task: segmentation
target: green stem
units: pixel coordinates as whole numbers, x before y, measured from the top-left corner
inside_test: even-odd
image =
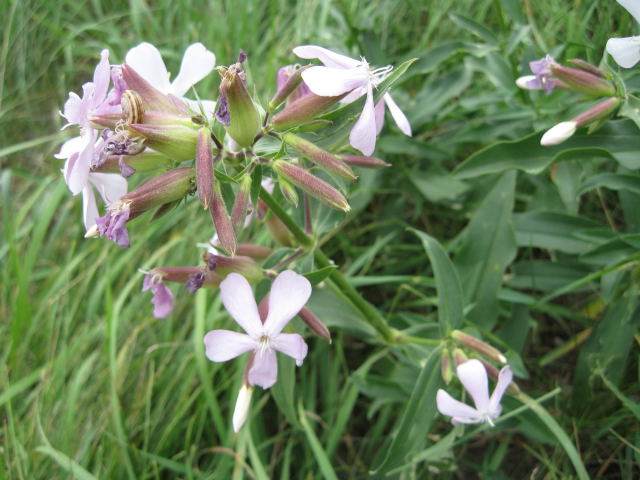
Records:
[[[337,288],[353,305],[360,312],[363,317],[380,335],[385,342],[390,343],[397,343],[397,336],[394,332],[387,324],[385,320],[376,308],[366,301],[348,281],[345,275],[337,269],[333,269],[329,277]],[[321,268],[335,266],[315,243],[314,239],[305,233],[301,227],[295,222],[263,187],[260,192],[260,197],[270,209],[272,213],[278,217],[290,231],[301,247],[313,251],[315,262]]]

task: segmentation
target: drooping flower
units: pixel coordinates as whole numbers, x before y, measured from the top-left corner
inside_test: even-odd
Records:
[[[640,61],[640,36],[633,36],[622,38],[611,38],[607,41],[606,50],[614,59],[619,65],[625,68],[630,68]],[[640,23],[640,3],[636,0],[617,0],[619,4],[629,12],[633,16],[636,21]]]
[[[318,58],[325,66],[312,67],[302,72],[303,80],[314,94],[321,96],[337,96],[347,94],[341,101],[345,103],[351,103],[366,94],[366,98],[364,108],[349,137],[351,146],[359,150],[366,155],[371,155],[375,148],[376,138],[383,126],[385,105],[387,106],[396,124],[405,135],[411,136],[411,128],[406,117],[388,93],[374,106],[373,90],[391,73],[392,66],[372,69],[364,58],[357,60],[331,51],[322,47],[313,45],[294,47],[293,52],[299,57],[307,59]]]
[[[436,398],[437,408],[441,414],[452,417],[452,424],[466,423],[473,424],[486,422],[493,426],[493,422],[501,413],[500,401],[513,379],[513,375],[509,366],[505,366],[500,370],[497,383],[493,393],[489,396],[487,372],[483,364],[478,359],[471,359],[457,366],[457,374],[462,384],[472,398],[475,404],[474,408],[451,397],[446,391],[439,389]]]
[[[277,350],[295,359],[297,366],[301,366],[309,348],[300,335],[282,333],[283,328],[299,313],[311,295],[311,284],[306,278],[288,269],[278,275],[272,285],[268,302],[268,313],[263,323],[261,319],[250,284],[241,274],[230,273],[220,285],[221,299],[226,309],[238,324],[245,330],[246,334],[224,330],[214,330],[207,333],[204,338],[207,356],[211,361],[220,362],[229,360],[247,352],[254,352],[253,362],[248,372],[247,379],[250,385],[258,385],[265,389],[269,388],[277,381]]]
[[[210,51],[200,42],[189,45],[185,51],[181,64],[180,71],[173,81],[170,81],[170,74],[157,48],[148,42],[144,42],[129,50],[125,57],[125,63],[131,67],[146,81],[162,93],[175,95],[185,101],[193,111],[198,112],[201,104],[205,114],[210,118],[215,110],[215,101],[201,100],[200,103],[183,97],[190,88],[209,74],[214,69],[216,60],[214,53]]]
[[[165,318],[172,312],[173,308],[174,297],[171,291],[163,282],[163,276],[161,273],[153,271],[146,272],[143,282],[143,286],[142,291],[152,290],[153,295],[152,302],[154,306],[153,316],[157,318]]]

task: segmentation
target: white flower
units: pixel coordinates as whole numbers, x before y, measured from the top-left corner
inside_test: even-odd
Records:
[[[366,94],[366,99],[363,111],[354,126],[349,136],[350,144],[367,156],[372,154],[375,148],[376,138],[382,128],[384,121],[384,109],[386,105],[399,128],[406,136],[411,136],[411,128],[406,117],[387,92],[374,107],[373,89],[379,85],[391,72],[391,66],[371,70],[365,59],[357,60],[314,45],[294,47],[293,52],[298,56],[305,59],[318,58],[325,66],[313,66],[302,73],[303,80],[314,94],[321,96],[338,96],[350,92],[342,99],[342,103],[351,103]]]
[[[253,391],[253,387],[243,384],[238,394],[233,414],[232,423],[234,432],[237,434],[247,419]]]
[[[199,112],[199,103],[183,97],[190,88],[205,77],[214,69],[216,60],[214,53],[210,51],[201,43],[194,43],[185,50],[179,73],[171,83],[170,75],[160,54],[155,45],[144,42],[129,50],[125,58],[125,63],[131,67],[143,78],[158,90],[165,94],[171,94],[181,98],[187,103],[192,110]],[[200,103],[206,114],[210,119],[215,111],[215,101],[201,100]]]
[[[606,45],[606,50],[614,59],[619,65],[625,68],[632,68],[640,59],[640,36],[634,36],[623,38],[610,38]],[[617,0],[619,4],[631,14],[637,22],[640,22],[640,0]]]
[[[540,143],[543,146],[550,146],[557,145],[565,141],[575,133],[578,125],[575,121],[565,121],[557,124],[543,134]]]
[[[445,391],[439,388],[436,397],[437,407],[441,414],[452,417],[452,423],[456,424],[460,423],[471,424],[486,422],[493,426],[493,420],[499,416],[501,412],[500,402],[513,377],[509,366],[503,367],[500,371],[497,384],[493,392],[489,398],[487,373],[483,364],[478,359],[473,359],[459,365],[457,369],[457,374],[462,384],[474,400],[476,409],[453,398]]]

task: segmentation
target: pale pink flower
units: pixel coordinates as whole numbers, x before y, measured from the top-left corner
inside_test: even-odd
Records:
[[[173,81],[170,81],[170,75],[159,51],[155,46],[147,42],[144,42],[129,50],[125,58],[125,63],[131,67],[145,80],[159,91],[165,94],[171,94],[184,100],[193,111],[199,112],[199,102],[184,97],[191,87],[203,79],[214,69],[216,60],[215,54],[207,49],[202,43],[196,43],[189,45],[185,51],[181,64],[180,71]],[[215,111],[215,101],[201,100],[201,104],[205,114],[210,118]]]
[[[265,389],[269,388],[277,381],[277,350],[295,359],[297,365],[300,366],[307,354],[308,348],[302,337],[297,334],[282,333],[283,328],[297,315],[307,302],[311,294],[311,284],[305,277],[287,269],[278,275],[272,285],[268,301],[268,313],[263,324],[249,282],[240,274],[230,273],[220,285],[220,294],[224,306],[237,323],[245,330],[246,334],[225,330],[214,330],[207,333],[204,338],[207,356],[211,361],[220,362],[229,360],[247,352],[254,352],[252,364],[248,372],[248,381],[250,385],[257,385]]]
[[[452,417],[452,424],[460,423],[473,424],[486,422],[493,426],[493,420],[499,416],[501,412],[500,402],[506,390],[512,381],[513,375],[509,366],[505,366],[500,370],[497,383],[493,393],[489,397],[487,372],[482,362],[476,359],[471,359],[457,366],[457,374],[462,384],[472,398],[475,404],[474,408],[451,397],[446,391],[439,389],[436,396],[437,408],[441,414]]]
[[[302,73],[303,80],[314,94],[321,96],[337,96],[349,93],[342,99],[342,103],[351,103],[366,94],[366,99],[362,113],[351,131],[349,138],[351,146],[359,150],[366,155],[371,155],[375,148],[376,138],[382,128],[384,121],[384,109],[386,104],[396,124],[405,135],[411,136],[411,127],[406,117],[387,92],[375,106],[373,91],[389,74],[393,70],[391,66],[375,69],[371,69],[364,58],[357,60],[334,52],[319,46],[311,45],[295,47],[292,51],[299,57],[307,59],[318,58],[325,66],[313,66]]]

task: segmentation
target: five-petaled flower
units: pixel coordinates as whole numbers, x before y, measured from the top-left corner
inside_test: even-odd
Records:
[[[277,365],[276,350],[296,359],[296,364],[300,366],[307,354],[308,348],[302,337],[297,334],[281,333],[283,329],[302,309],[311,295],[311,284],[305,277],[287,269],[279,274],[273,282],[268,300],[268,312],[263,320],[260,315],[250,284],[241,274],[231,273],[220,285],[220,294],[224,306],[237,323],[245,330],[246,334],[225,330],[214,330],[207,333],[204,338],[207,358],[215,362],[223,362],[250,351],[254,352],[251,365],[248,372],[248,381],[250,385],[256,385],[266,389],[271,387],[277,380]]]
[[[493,426],[493,420],[499,416],[501,412],[500,400],[512,381],[513,375],[509,366],[503,367],[499,372],[497,384],[491,396],[489,397],[487,372],[483,364],[478,359],[471,359],[459,365],[456,370],[461,383],[471,396],[475,404],[476,409],[451,397],[446,391],[439,389],[436,397],[437,407],[441,414],[452,417],[452,424],[460,423],[473,424],[486,422]]]
[[[619,65],[625,68],[630,68],[640,61],[640,36],[633,36],[622,38],[611,38],[607,41],[606,48],[607,51]],[[619,4],[629,12],[633,16],[636,21],[640,23],[640,2],[637,0],[617,0]]]
[[[346,104],[354,101],[366,94],[366,98],[363,111],[351,131],[349,138],[351,146],[359,150],[366,155],[371,155],[375,148],[376,138],[383,126],[385,105],[387,106],[394,120],[402,132],[407,136],[411,136],[411,128],[406,116],[387,92],[374,107],[374,100],[373,89],[379,85],[391,72],[392,66],[372,69],[364,58],[357,60],[314,45],[294,47],[293,52],[298,56],[305,59],[318,58],[325,66],[313,66],[302,73],[303,80],[314,94],[321,96],[338,96],[347,94],[341,101]]]

